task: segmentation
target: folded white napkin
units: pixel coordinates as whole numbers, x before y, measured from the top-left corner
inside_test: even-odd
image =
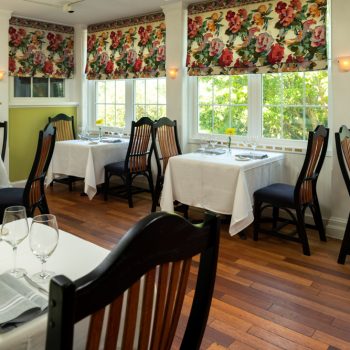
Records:
[[[6,272],[5,274],[0,275],[0,332],[5,332],[15,327],[36,317],[46,310],[48,304],[48,300],[27,285],[25,281],[15,278]]]

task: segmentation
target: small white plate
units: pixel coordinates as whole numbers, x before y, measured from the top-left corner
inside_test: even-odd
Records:
[[[251,158],[242,156],[235,156],[235,160],[240,161],[247,161],[251,160]]]

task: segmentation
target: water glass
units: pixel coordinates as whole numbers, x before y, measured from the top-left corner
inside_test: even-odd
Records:
[[[34,217],[31,225],[29,236],[29,242],[31,250],[35,256],[39,259],[42,265],[41,271],[35,274],[31,277],[35,282],[39,283],[43,283],[48,281],[51,277],[55,275],[55,272],[46,270],[46,262],[55,250],[57,246],[59,237],[59,233],[58,228],[57,221],[55,216],[51,214],[42,214]]]
[[[3,222],[0,233],[1,233],[1,239],[6,242],[12,247],[13,251],[13,268],[8,272],[16,278],[20,278],[26,273],[25,269],[21,268],[17,268],[17,249],[19,244],[27,237],[29,230],[26,212],[26,208],[23,206],[12,206],[5,209],[3,218]]]

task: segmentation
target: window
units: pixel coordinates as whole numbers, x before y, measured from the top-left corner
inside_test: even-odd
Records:
[[[49,98],[61,98],[65,97],[65,80],[63,79],[46,78],[22,77],[14,77],[14,98]]]
[[[314,129],[319,124],[328,125],[328,71],[316,71],[301,73],[287,73],[256,75],[197,77],[197,91],[198,97],[195,122],[197,129],[197,136],[203,134],[223,134],[228,127],[236,128],[236,134],[241,136],[252,135],[272,139],[307,140],[308,131]]]
[[[94,87],[93,105],[90,110],[90,127],[93,128],[96,126],[96,120],[102,118],[106,127],[122,129],[130,126],[132,120],[138,120],[142,117],[146,116],[154,120],[166,116],[166,82],[165,78],[149,78],[151,79],[119,80],[111,80],[91,82]]]
[[[134,110],[135,120],[138,120],[143,117],[146,116],[153,120],[155,120],[166,116],[166,82],[165,78],[161,78],[157,79],[141,79],[135,80],[134,84],[135,92],[135,99]]]

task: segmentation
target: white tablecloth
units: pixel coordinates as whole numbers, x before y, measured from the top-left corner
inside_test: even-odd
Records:
[[[3,162],[0,156],[0,188],[3,188],[10,187],[9,179],[8,176],[7,171]]]
[[[98,184],[104,183],[104,166],[107,164],[124,160],[129,142],[127,139],[122,139],[122,142],[116,143],[93,143],[88,141],[78,140],[60,141],[56,143],[51,163],[48,172],[46,180],[48,185],[56,174],[77,176],[85,179],[85,186],[84,191],[91,200],[96,193]]]
[[[263,159],[243,161],[236,160],[235,155],[241,153],[248,153],[241,150],[231,150],[231,153],[220,155],[210,155],[199,153],[190,153],[170,158],[166,171],[160,205],[162,210],[172,212],[174,211],[173,203],[175,199],[181,203],[206,209],[215,212],[232,216],[230,224],[229,233],[233,235],[239,232],[253,222],[252,197],[255,190],[278,181],[282,164],[283,154],[267,152],[268,157]]]
[[[48,260],[47,265],[47,269],[66,276],[73,280],[81,277],[99,265],[109,252],[109,251],[82,239],[60,230],[59,243],[54,253]],[[47,322],[47,314],[45,314],[17,328],[6,333],[0,334],[0,350],[41,350],[45,349],[46,330]],[[18,267],[23,267],[27,270],[29,275],[36,272],[40,271],[41,265],[38,259],[30,251],[28,237],[19,246],[17,264]],[[12,268],[12,248],[6,242],[0,242],[0,274]],[[86,323],[82,322],[79,330],[86,328]]]

